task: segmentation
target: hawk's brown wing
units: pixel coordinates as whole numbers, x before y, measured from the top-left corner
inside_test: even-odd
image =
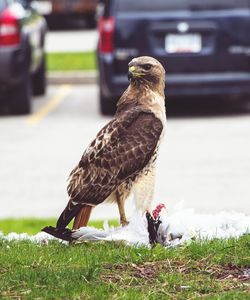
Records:
[[[139,106],[124,113],[113,120],[104,127],[99,133],[96,138],[84,153],[78,166],[72,172],[69,179],[68,192],[70,199],[68,204],[58,221],[58,224],[66,226],[70,221],[78,212],[83,204],[96,205],[103,202],[120,184],[129,178],[135,177],[147,164],[150,160],[155,150],[163,128],[161,121],[150,111],[142,110]]]

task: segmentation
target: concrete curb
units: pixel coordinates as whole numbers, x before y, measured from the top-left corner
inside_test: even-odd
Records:
[[[51,84],[96,84],[97,82],[98,76],[98,72],[96,71],[67,71],[63,72],[48,72],[47,77],[48,83]]]

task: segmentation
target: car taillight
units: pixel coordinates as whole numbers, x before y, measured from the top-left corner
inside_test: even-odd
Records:
[[[20,35],[19,24],[17,19],[10,10],[6,9],[0,16],[0,46],[10,46],[15,45],[20,43]]]
[[[108,54],[113,52],[114,45],[113,44],[113,37],[115,25],[115,19],[112,17],[108,17],[110,18],[101,18],[99,21],[99,50],[101,53]]]

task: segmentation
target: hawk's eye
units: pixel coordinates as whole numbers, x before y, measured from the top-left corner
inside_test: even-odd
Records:
[[[152,65],[150,64],[145,64],[144,63],[143,68],[148,71],[149,70],[151,69]]]

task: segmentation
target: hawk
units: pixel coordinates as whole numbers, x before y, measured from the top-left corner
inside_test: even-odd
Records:
[[[153,198],[155,175],[155,167],[159,146],[164,132],[166,121],[165,96],[165,71],[161,63],[152,57],[144,56],[132,59],[128,66],[128,76],[130,84],[117,103],[117,109],[113,119],[98,133],[96,137],[84,152],[78,164],[72,171],[68,180],[68,188],[69,202],[57,221],[56,227],[46,227],[42,230],[65,240],[68,233],[66,227],[74,217],[73,230],[87,225],[92,209],[97,205],[106,201],[117,202],[120,216],[120,222],[123,226],[128,224],[124,207],[124,203],[132,192],[135,194],[136,208],[142,211],[151,213],[151,203]]]

